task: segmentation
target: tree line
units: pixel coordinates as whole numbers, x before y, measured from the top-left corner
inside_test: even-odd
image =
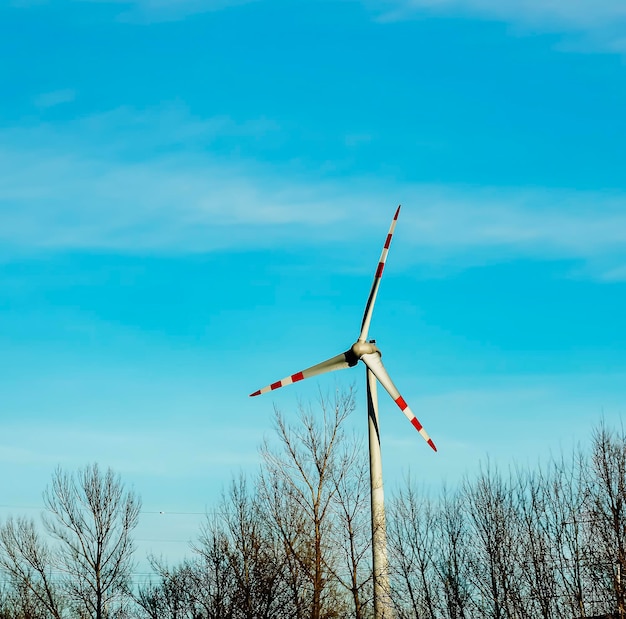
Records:
[[[141,502],[136,493],[126,488],[119,476],[94,464],[71,473],[57,468],[44,495],[45,513],[40,523],[24,517],[11,517],[0,523],[0,619],[368,619],[373,616],[368,460],[364,443],[346,431],[346,420],[354,409],[354,395],[349,389],[300,408],[297,416],[275,413],[275,436],[261,446],[262,464],[258,475],[233,478],[218,506],[206,518],[185,560],[173,565],[151,556],[156,577],[147,584],[133,586],[131,576],[134,564],[133,532],[140,517]],[[394,612],[398,619],[553,619],[587,617],[626,617],[626,432],[599,423],[589,445],[532,469],[515,467],[505,473],[487,463],[475,477],[465,479],[458,487],[431,497],[408,479],[387,502],[387,531]]]

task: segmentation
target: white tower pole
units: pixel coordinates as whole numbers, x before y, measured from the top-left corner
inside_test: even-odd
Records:
[[[374,374],[367,368],[366,373],[368,412],[368,423],[371,491],[371,520],[372,534],[374,619],[392,619],[393,614],[390,597],[389,574],[389,567],[387,554],[386,528],[382,468],[378,414],[377,380]]]

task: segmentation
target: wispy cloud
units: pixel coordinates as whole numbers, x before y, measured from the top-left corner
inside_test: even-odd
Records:
[[[585,28],[609,23],[615,19],[626,18],[626,5],[620,0],[599,0],[593,3],[586,0],[572,0],[565,2],[558,0],[511,0],[504,2],[497,0],[388,0],[385,4],[399,16],[412,10],[423,9],[434,11],[466,11],[493,17],[518,20],[527,23],[538,23]]]
[[[119,15],[120,21],[147,22],[172,21],[179,20],[191,15],[222,10],[237,6],[248,4],[258,0],[117,0],[118,2],[127,6],[126,10]],[[85,1],[109,2],[112,0],[81,0]]]
[[[72,89],[62,89],[40,94],[36,97],[34,102],[37,107],[42,108],[48,108],[74,101],[77,93]]]
[[[260,439],[260,431],[241,432],[240,428],[235,429],[240,439],[238,446],[230,445],[227,438],[235,432],[233,428],[219,428],[212,431],[224,436],[220,441],[229,448],[211,450],[210,454],[203,448],[206,440],[204,430],[197,436],[179,428],[156,429],[143,427],[135,429],[126,427],[123,432],[113,429],[107,430],[97,426],[95,419],[90,427],[84,422],[80,429],[74,425],[58,422],[54,425],[39,424],[9,423],[2,423],[3,440],[0,444],[0,463],[11,466],[29,465],[47,467],[51,469],[60,464],[69,469],[81,466],[95,458],[111,466],[121,473],[146,474],[174,477],[181,475],[193,475],[192,471],[204,470],[208,467],[226,466],[232,468],[257,465],[259,457],[255,447]],[[28,447],[15,447],[26,443]]]
[[[515,461],[522,466],[527,463],[534,467],[540,461],[546,462],[554,454],[570,452],[581,438],[593,428],[601,411],[608,423],[619,423],[623,409],[623,372],[602,372],[595,374],[528,374],[517,376],[472,378],[472,384],[459,389],[454,380],[447,380],[429,394],[408,394],[415,409],[422,412],[418,415],[435,441],[442,454],[447,454],[446,461],[437,464],[438,474],[444,474],[455,484],[462,474],[473,474],[486,459],[506,469]],[[387,449],[385,467],[390,470],[399,467],[406,471],[409,464],[415,463],[415,441],[411,434],[394,434],[388,425],[383,437]]]
[[[380,2],[375,0],[368,3],[380,12],[380,19],[387,21],[393,21],[413,18],[417,15],[463,15],[508,22],[523,29],[542,30],[548,32],[581,33],[585,35],[583,43],[579,41],[578,50],[581,45],[594,45],[603,49],[619,52],[626,52],[626,41],[623,35],[626,22],[626,4],[621,0],[599,0],[593,3],[586,0],[573,0],[565,2],[561,0],[509,0],[505,2],[498,0],[384,0]]]
[[[143,22],[176,21],[191,15],[217,11],[254,2],[259,0],[72,0],[74,1],[114,5],[120,9],[116,16],[122,21]],[[19,8],[26,8],[46,4],[56,4],[65,3],[69,0],[11,0],[12,5]]]
[[[578,191],[569,189],[529,188],[421,187],[421,195],[414,195],[423,206],[410,217],[416,237],[420,239],[419,245],[429,247],[434,251],[456,248],[461,251],[473,249],[512,255],[533,255],[547,257],[590,258],[622,253],[626,239],[626,195],[618,192]]]
[[[572,259],[587,262],[594,276],[618,280],[626,257],[626,194],[546,188],[491,188],[410,184],[359,178],[326,179],[294,171],[289,165],[271,166],[229,157],[228,162],[210,155],[200,146],[210,144],[217,134],[261,135],[276,128],[266,119],[241,124],[227,118],[202,120],[186,117],[182,111],[140,112],[125,109],[76,121],[60,127],[41,126],[3,132],[0,139],[0,243],[19,250],[104,248],[119,251],[208,251],[228,247],[259,247],[279,244],[312,245],[340,239],[345,244],[357,243],[362,236],[376,233],[387,217],[391,201],[405,202],[404,229],[409,231],[414,259],[428,263],[508,260],[517,257]]]
[[[58,145],[62,142],[67,153],[78,151],[81,157],[89,156],[103,160],[130,157],[136,160],[146,157],[147,153],[158,149],[159,153],[189,151],[200,148],[205,149],[213,144],[215,140],[227,138],[248,139],[263,139],[279,131],[280,127],[275,121],[262,117],[241,121],[237,121],[225,115],[202,118],[192,115],[181,102],[171,102],[150,108],[138,110],[128,106],[122,106],[103,112],[77,117],[69,121],[57,121],[53,124],[43,122],[35,125],[2,129],[3,143],[24,151],[51,150],[60,151]]]
[[[626,281],[626,264],[615,268],[611,268],[602,274],[602,279],[609,282]]]
[[[294,223],[301,226],[326,224],[335,217],[331,199],[325,201],[321,195],[310,195],[310,188],[291,185],[276,178],[263,179],[261,170],[224,165],[203,157],[165,157],[150,162],[118,163],[78,157],[66,154],[18,153],[1,151],[0,206],[2,225],[0,237],[7,245],[36,248],[104,248],[122,250],[204,251],[250,243],[257,246],[274,241]],[[275,235],[255,239],[261,228],[267,230],[276,225]]]

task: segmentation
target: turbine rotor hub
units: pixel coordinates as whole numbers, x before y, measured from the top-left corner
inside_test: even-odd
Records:
[[[378,353],[380,356],[381,352],[376,345],[375,342],[368,342],[356,341],[351,348],[352,353],[359,359],[365,354]]]

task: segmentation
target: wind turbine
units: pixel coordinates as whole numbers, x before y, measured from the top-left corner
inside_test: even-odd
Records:
[[[433,450],[437,451],[435,445],[395,386],[382,363],[381,354],[374,340],[367,340],[372,314],[388,253],[400,210],[399,205],[390,226],[377,267],[365,309],[358,339],[348,350],[327,360],[280,380],[250,394],[251,398],[308,378],[332,371],[353,367],[361,361],[366,365],[371,494],[371,508],[375,619],[391,619],[391,606],[389,596],[389,580],[386,544],[386,534],[378,412],[377,384],[378,380],[410,422]]]

